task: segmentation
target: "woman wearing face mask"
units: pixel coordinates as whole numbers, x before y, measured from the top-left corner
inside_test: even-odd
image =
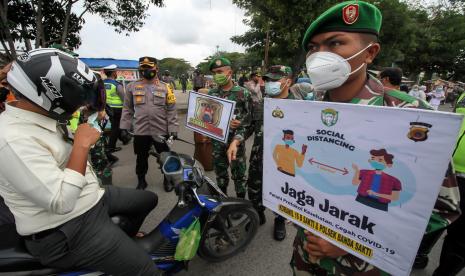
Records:
[[[232,76],[233,72],[231,67],[231,63],[228,59],[221,57],[213,59],[208,66],[213,75],[213,79],[218,87],[209,90],[209,95],[231,100],[236,102],[234,113],[234,118],[230,123],[230,130],[227,144],[214,140],[212,141],[213,149],[213,163],[218,185],[226,194],[229,181],[228,167],[231,167],[232,180],[234,181],[236,194],[238,198],[245,198],[246,194],[246,158],[244,141],[247,137],[246,133],[251,124],[252,118],[251,114],[252,100],[250,92],[245,88],[235,85],[232,80]],[[237,160],[229,162],[226,154],[229,145],[234,145],[237,150]]]
[[[247,183],[249,198],[259,214],[261,225],[267,221],[264,212],[265,209],[262,203],[262,186],[263,164],[263,99],[260,104],[255,107],[253,113],[255,122],[254,125],[254,142],[249,162],[250,166],[249,170]],[[302,100],[306,99],[311,91],[311,85],[307,83],[293,85],[292,76],[292,71],[290,67],[281,65],[275,65],[270,67],[268,71],[263,77],[265,84],[265,96],[278,99],[295,99]],[[279,241],[284,240],[286,236],[285,219],[281,216],[277,216],[274,221],[274,238]],[[228,158],[232,163],[236,158],[237,147],[233,142],[228,149]]]
[[[367,66],[371,63],[380,51],[378,36],[381,28],[382,14],[376,6],[362,1],[349,1],[336,4],[313,21],[304,35],[302,45],[307,53],[306,65],[309,76],[316,91],[325,91],[324,101],[371,105],[422,108],[432,109],[426,102],[417,99],[396,90],[385,91],[382,84],[376,79],[367,74]],[[352,255],[321,238],[299,227],[294,243],[294,250],[291,265],[295,275],[384,275],[381,270]],[[453,206],[447,211],[449,215],[457,214],[457,206]],[[447,225],[448,221],[442,218],[442,222]],[[458,192],[455,187],[449,192]],[[457,186],[448,183],[452,188]]]
[[[442,86],[438,86],[433,92],[428,93],[431,98],[429,104],[435,109],[433,110],[438,110],[441,101],[445,99],[445,95],[444,90]]]

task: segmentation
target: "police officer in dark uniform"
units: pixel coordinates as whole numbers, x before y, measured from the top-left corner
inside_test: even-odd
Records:
[[[137,189],[144,189],[148,186],[145,177],[148,170],[148,163],[149,151],[153,144],[158,153],[170,150],[167,145],[156,141],[153,137],[164,136],[172,136],[177,139],[178,123],[176,105],[176,100],[172,89],[170,85],[159,80],[157,76],[158,67],[156,58],[144,56],[139,59],[139,71],[142,77],[141,79],[128,85],[126,91],[120,126],[121,129],[129,130],[134,117],[134,152],[137,156],[136,165],[136,173],[138,177],[138,184]],[[168,192],[172,187],[165,187]]]

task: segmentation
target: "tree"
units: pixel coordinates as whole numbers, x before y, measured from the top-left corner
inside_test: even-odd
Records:
[[[424,71],[428,74],[435,72],[455,78],[462,74],[465,32],[465,0],[444,0],[436,2],[424,0],[365,0],[378,6],[383,14],[383,25],[379,36],[382,46],[382,50],[374,62],[374,67],[379,68],[394,65],[401,66],[405,73],[412,76]],[[248,18],[244,21],[251,29],[242,35],[231,37],[232,41],[245,46],[248,52],[252,52],[259,56],[264,56],[266,35],[269,31],[270,48],[269,53],[270,63],[290,65],[297,74],[305,59],[305,54],[300,45],[305,31],[312,21],[330,6],[340,2],[336,0],[291,0],[287,1],[271,0],[233,0],[234,4],[245,10]]]
[[[237,36],[233,36],[231,40],[246,47],[249,52],[259,56],[264,56],[266,35],[269,31],[270,42],[269,57],[270,63],[279,64],[290,65],[295,73],[298,73],[304,61],[305,54],[301,47],[301,42],[305,31],[311,21],[313,20],[326,9],[337,1],[333,0],[291,0],[287,1],[273,0],[233,0],[233,3],[246,11],[246,15],[250,18],[243,21],[251,28],[245,34]]]
[[[216,57],[220,56],[228,59],[231,63],[231,68],[235,74],[242,73],[248,73],[255,70],[260,67],[260,58],[253,53],[245,52],[247,53],[231,52],[227,52],[222,51],[212,56],[205,58],[203,62],[199,63],[196,67],[198,69],[204,74],[210,74],[208,66],[211,60]]]
[[[183,59],[171,58],[164,58],[158,62],[158,63],[161,75],[166,70],[170,71],[171,75],[174,77],[178,77],[182,74],[184,74],[188,71],[192,69],[192,67],[188,62]]]
[[[24,43],[26,50],[32,50],[32,45],[31,41],[34,41],[34,47],[48,47],[55,43],[61,44],[72,50],[80,45],[80,40],[79,33],[84,23],[83,15],[87,13],[99,15],[108,25],[113,26],[116,32],[129,34],[127,33],[137,31],[144,25],[144,20],[147,16],[147,11],[150,6],[154,5],[159,7],[163,6],[163,0],[85,0],[81,1],[75,0],[33,0],[29,1],[17,0],[0,0],[0,41],[6,54],[12,59],[16,54],[16,48],[20,43]],[[78,3],[82,3],[82,10],[78,15],[73,11],[73,7]]]

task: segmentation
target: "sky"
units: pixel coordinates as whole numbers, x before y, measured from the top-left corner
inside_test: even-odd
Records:
[[[137,59],[141,56],[153,56],[159,59],[167,57],[182,58],[188,61],[194,67],[205,58],[215,53],[217,44],[220,51],[230,51],[244,52],[244,48],[234,43],[229,39],[234,35],[244,34],[249,28],[243,24],[244,12],[232,4],[232,0],[165,0],[165,7],[161,8],[155,7],[150,7],[144,26],[136,33],[132,33],[128,36],[116,33],[113,28],[107,25],[97,16],[89,14],[84,15],[85,23],[81,31],[82,45],[75,51],[82,57],[128,59]],[[79,13],[79,7],[75,11]]]

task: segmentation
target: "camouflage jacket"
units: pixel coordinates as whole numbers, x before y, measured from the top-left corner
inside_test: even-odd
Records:
[[[246,134],[245,139],[248,139],[255,132],[255,139],[261,139],[261,135],[263,127],[263,112],[264,102],[263,97],[253,99],[252,112],[252,123]],[[312,89],[311,85],[307,83],[298,83],[300,84],[295,84],[290,87],[288,95],[286,99],[299,100],[311,100],[313,96]]]
[[[291,264],[296,275],[309,275],[328,276],[332,275],[343,276],[367,276],[390,275],[385,272],[362,260],[350,254],[336,258],[324,258],[320,259],[314,263],[310,262],[309,254],[304,249],[307,242],[304,229],[298,227],[297,235],[294,241],[294,250]],[[385,91],[381,83],[374,78],[369,77],[366,84],[356,97],[351,100],[351,103],[356,104],[412,108],[432,109],[426,101],[417,99],[403,92],[395,90]],[[460,215],[459,204],[458,187],[452,169],[447,172],[426,231],[428,233],[445,227],[448,225]],[[323,99],[323,101],[330,101],[327,93]]]
[[[252,100],[250,92],[245,88],[238,86],[234,86],[228,91],[224,91],[219,88],[214,88],[209,90],[208,94],[213,96],[237,102],[236,103],[234,111],[235,119],[241,121],[240,126],[236,129],[230,131],[230,138],[232,137],[239,140],[239,141],[243,141],[246,137],[246,133],[249,128],[251,124],[252,118]]]

